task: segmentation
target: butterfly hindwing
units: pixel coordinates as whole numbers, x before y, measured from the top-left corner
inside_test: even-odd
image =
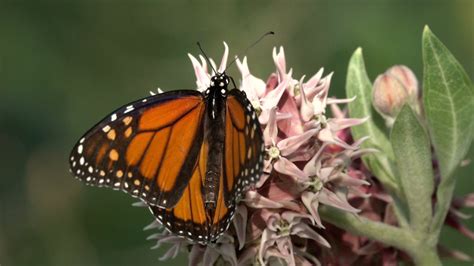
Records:
[[[227,191],[225,188],[225,176],[223,172],[220,177],[219,184],[219,191],[217,199],[216,208],[214,212],[214,216],[213,216],[211,221],[210,236],[210,241],[216,241],[229,227],[235,212],[236,205],[235,201],[229,204],[226,203]]]
[[[203,244],[214,242],[228,229],[235,207],[227,207],[224,201],[223,176],[220,179],[220,187],[217,200],[216,207],[212,216],[210,216],[204,202],[203,189],[206,172],[208,145],[204,142],[202,146],[199,158],[191,178],[178,202],[174,207],[165,209],[150,205],[150,209],[153,214],[165,227],[169,231],[195,242]]]
[[[197,163],[192,171],[192,175],[176,205],[170,208],[161,208],[154,206],[150,206],[150,209],[154,216],[170,231],[180,236],[185,237],[194,241],[203,243],[208,241],[208,220],[202,193],[203,183],[207,161],[207,144],[203,143],[201,147]]]
[[[178,202],[174,207],[165,209],[154,206],[150,206],[150,210],[166,229],[173,233],[186,238],[192,241],[203,244],[216,241],[228,228],[235,210],[235,204],[227,206],[225,202],[224,175],[220,177],[220,186],[215,209],[211,216],[208,216],[208,210],[206,210],[203,194],[203,190],[205,175],[205,169],[207,162],[207,146],[203,144],[198,162],[191,178]]]
[[[122,190],[150,204],[166,208],[173,206],[178,202],[191,176],[192,170],[198,157],[203,137],[202,120],[204,114],[205,106],[201,93],[194,91],[175,91],[152,96],[132,103],[120,108],[104,119],[85,134],[75,146],[71,152],[70,161],[71,170],[76,177],[90,185],[110,187]]]

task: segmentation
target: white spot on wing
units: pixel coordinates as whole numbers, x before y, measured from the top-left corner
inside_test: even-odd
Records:
[[[130,106],[127,106],[125,111],[123,112],[126,113],[127,113],[134,110],[134,109],[133,105],[128,105]]]

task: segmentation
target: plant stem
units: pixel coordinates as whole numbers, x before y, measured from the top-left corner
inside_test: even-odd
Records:
[[[420,247],[414,252],[410,253],[408,252],[414,261],[415,264],[421,266],[435,266],[442,265],[442,264],[437,253],[436,249],[432,248]]]
[[[435,247],[436,243],[433,245],[427,244],[425,239],[420,238],[416,232],[412,232],[409,228],[401,228],[370,220],[366,218],[350,213],[344,212],[334,208],[326,206],[321,206],[318,211],[322,219],[354,234],[367,237],[371,239],[382,243],[388,246],[392,246],[409,254],[415,263],[416,265],[427,266],[433,266],[442,265]]]
[[[379,222],[373,221],[355,214],[344,212],[334,208],[325,206],[321,206],[318,211],[322,219],[354,234],[367,237],[393,247],[404,250],[408,247],[417,247],[416,242],[411,233],[406,230]]]
[[[454,190],[456,182],[454,177],[449,179],[442,179],[438,187],[436,195],[437,197],[437,203],[436,201],[434,216],[432,221],[430,230],[431,234],[429,240],[430,244],[436,244],[438,241],[440,233],[448,212],[451,205]]]

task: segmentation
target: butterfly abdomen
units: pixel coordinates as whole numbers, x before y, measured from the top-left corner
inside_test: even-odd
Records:
[[[205,135],[209,145],[207,167],[204,185],[206,209],[213,211],[216,207],[219,188],[219,181],[222,171],[224,149],[225,135],[225,111],[227,88],[227,84],[224,83],[209,87],[205,93],[206,101],[207,116],[205,119]]]

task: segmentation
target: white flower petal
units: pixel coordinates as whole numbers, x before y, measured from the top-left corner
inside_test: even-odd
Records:
[[[219,73],[223,73],[225,70],[227,66],[227,62],[229,53],[229,49],[227,44],[225,43],[227,42],[223,42],[225,49],[221,62],[219,69],[217,70]]]

